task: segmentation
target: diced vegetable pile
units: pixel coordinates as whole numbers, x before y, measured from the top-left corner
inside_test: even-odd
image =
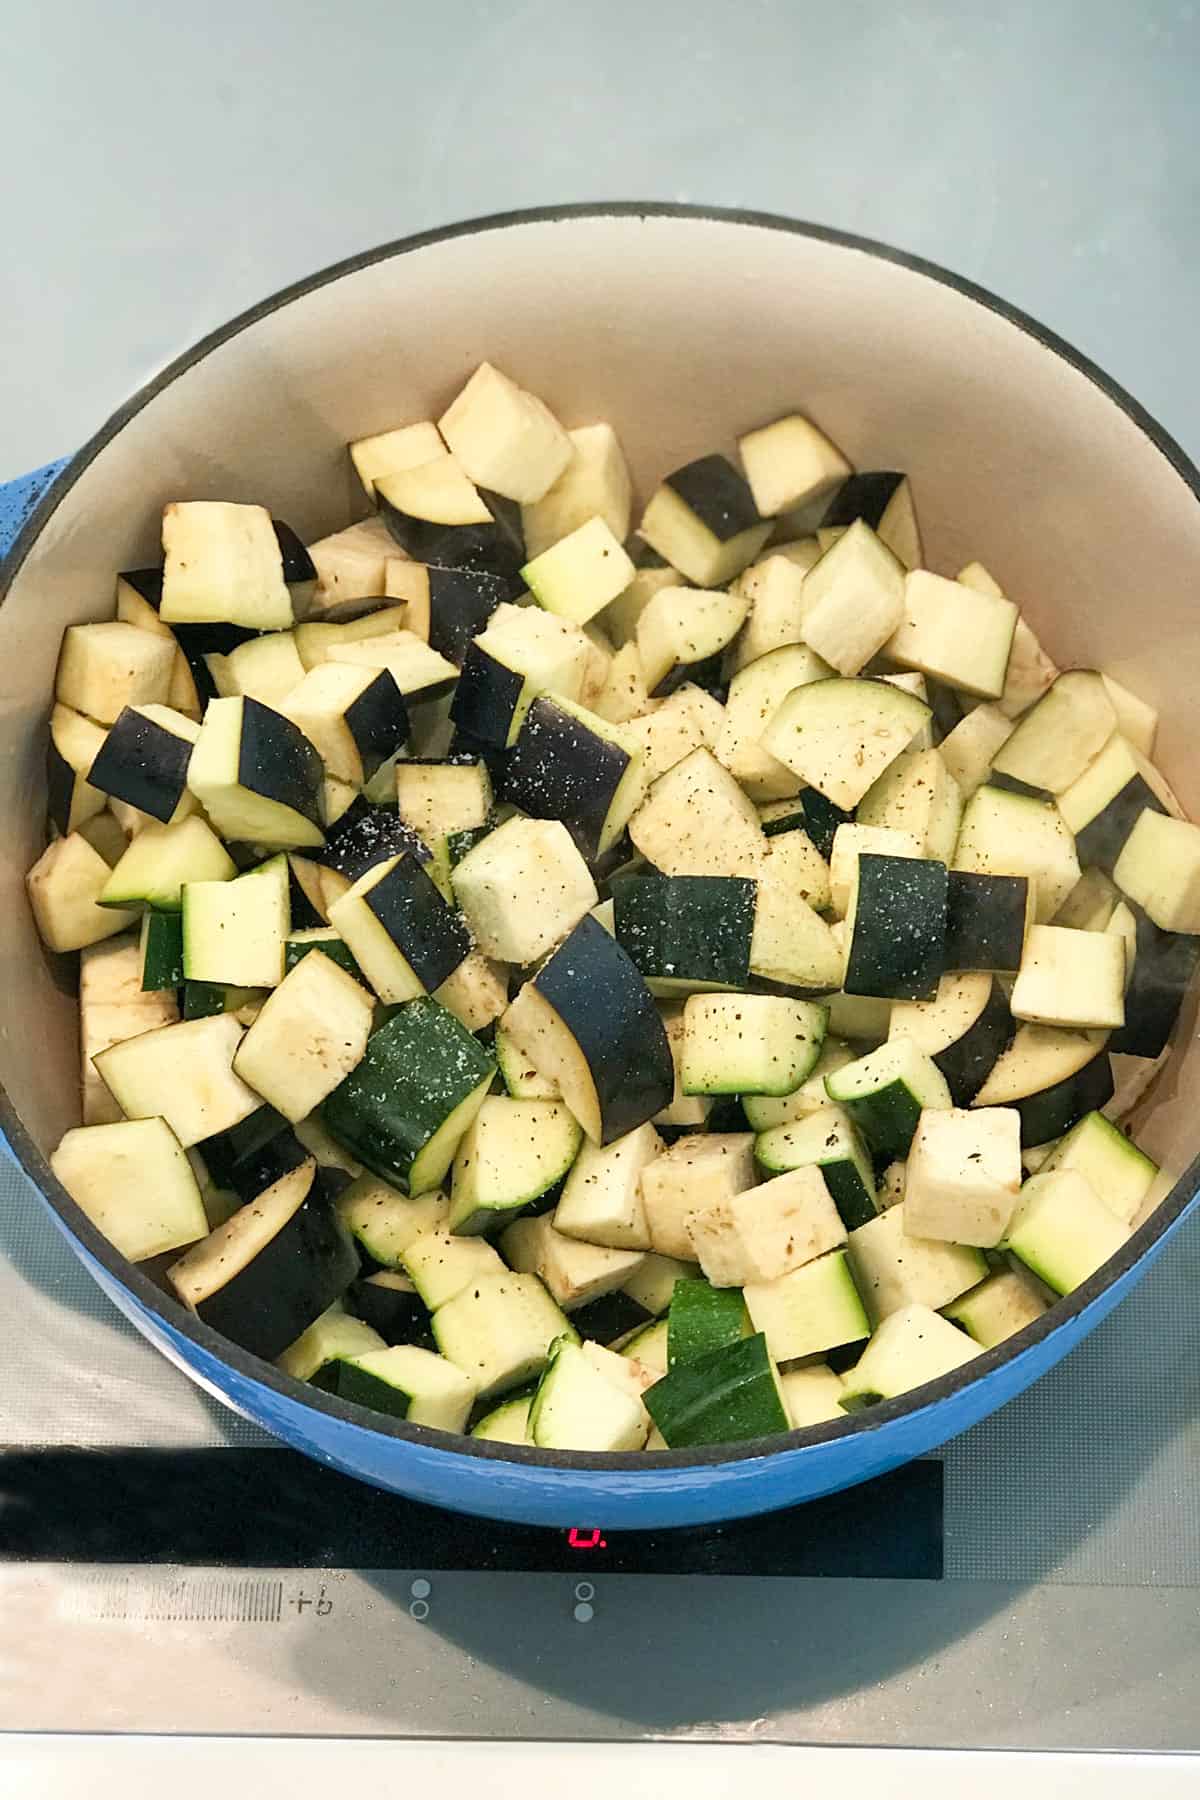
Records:
[[[362,438],[349,448],[372,514],[308,548],[264,507],[202,499],[166,507],[160,565],[118,575],[115,620],[66,630],[47,747],[51,841],[27,878],[34,918],[49,950],[80,953],[82,1118],[51,1159],[61,1182],[109,1240],[233,1343],[358,1406],[498,1442],[603,1452],[713,1445],[806,1427],[908,1392],[1028,1327],[1117,1253],[1158,1199],[1156,1165],[1118,1128],[1160,1065],[1200,949],[1200,836],[1151,762],[1157,713],[1106,672],[1056,669],[1016,605],[978,562],[951,577],[925,569],[913,495],[903,472],[856,471],[813,422],[794,414],[764,427],[664,477],[631,537],[632,482],[611,425],[565,430],[541,401],[484,363],[441,417]]]

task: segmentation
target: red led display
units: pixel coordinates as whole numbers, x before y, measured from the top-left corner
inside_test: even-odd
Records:
[[[588,1550],[599,1548],[607,1548],[607,1542],[598,1529],[582,1530],[578,1528],[571,1528],[568,1534],[568,1543],[573,1549]]]

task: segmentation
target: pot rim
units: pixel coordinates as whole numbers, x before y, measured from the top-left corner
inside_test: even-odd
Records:
[[[160,1324],[239,1376],[369,1436],[418,1445],[442,1454],[505,1463],[531,1475],[559,1472],[591,1475],[602,1499],[605,1475],[641,1477],[648,1487],[668,1472],[699,1471],[772,1458],[887,1429],[952,1400],[970,1386],[1029,1356],[1081,1316],[1123,1280],[1182,1218],[1200,1190],[1200,1155],[1195,1158],[1147,1220],[1099,1272],[1014,1336],[953,1372],[858,1414],[782,1434],[723,1446],[654,1453],[557,1452],[462,1437],[360,1409],[284,1374],[208,1327],[118,1253],[56,1179],[1,1086],[0,1124],[18,1161],[71,1236]],[[1002,319],[1085,377],[1141,431],[1200,503],[1200,470],[1156,419],[1096,363],[1044,325],[983,287],[929,260],[866,237],[768,212],[677,203],[621,201],[548,206],[491,214],[416,233],[347,257],[286,286],[200,339],[133,393],[61,470],[26,520],[0,567],[0,605],[60,502],[98,455],[153,398],[227,342],[272,313],[349,274],[448,241],[523,226],[608,218],[663,219],[745,226],[804,237],[888,263],[948,288]]]

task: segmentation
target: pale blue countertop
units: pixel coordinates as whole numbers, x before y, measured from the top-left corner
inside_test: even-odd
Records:
[[[1200,285],[1200,181],[1195,118],[1200,8],[1161,0],[1018,0],[998,8],[946,0],[740,0],[613,0],[584,8],[576,0],[446,1],[424,10],[402,0],[210,0],[202,8],[72,0],[54,10],[13,8],[5,22],[3,113],[10,150],[3,213],[7,257],[0,292],[0,479],[41,464],[82,441],[132,388],[189,342],[278,286],[368,245],[458,218],[515,207],[601,198],[681,199],[786,212],[884,239],[947,264],[1000,292],[1076,342],[1136,394],[1193,453],[1200,451],[1200,363],[1193,346]]]

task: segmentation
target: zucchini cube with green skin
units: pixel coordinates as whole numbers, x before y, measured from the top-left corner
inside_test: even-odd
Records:
[[[619,1353],[627,1359],[639,1363],[642,1372],[659,1379],[667,1373],[669,1326],[667,1317],[661,1317],[637,1330],[623,1344]],[[679,1265],[681,1278],[694,1271],[694,1265]],[[671,1294],[668,1292],[663,1311],[669,1306]]]
[[[434,1315],[433,1330],[439,1351],[475,1383],[479,1400],[486,1400],[538,1377],[546,1365],[552,1344],[560,1337],[571,1335],[570,1323],[535,1275],[504,1271],[472,1281],[451,1300],[442,1305]]]
[[[906,1227],[916,1236],[987,1248],[996,1247],[1004,1238],[1016,1205],[1022,1177],[1019,1113],[1009,1108],[926,1110],[919,1120],[907,1161],[905,1200]]]
[[[715,453],[691,462],[667,476],[648,502],[639,529],[639,536],[697,587],[716,588],[733,579],[754,559],[772,531],[771,521],[761,520],[748,483],[725,457]]]
[[[1200,828],[1185,820],[1147,810],[1142,812],[1125,842],[1113,871],[1114,882],[1123,894],[1143,910],[1161,931],[1192,935],[1200,934]]]
[[[937,749],[910,746],[881,773],[859,803],[857,818],[862,825],[884,826],[913,833],[926,857],[949,864],[954,854],[963,812],[962,798]]]
[[[685,1002],[681,1082],[684,1093],[723,1094],[757,1093],[778,1096],[793,1092],[809,1074],[819,1054],[827,1019],[826,1009],[807,1002],[773,995],[695,994]]]
[[[903,619],[883,649],[889,660],[983,699],[998,699],[1002,694],[1018,614],[1016,606],[1004,597],[989,594],[921,569],[912,569],[904,580]]]
[[[66,836],[103,811],[107,796],[87,781],[86,776],[105,741],[105,731],[92,720],[57,702],[52,711],[46,750],[47,809],[51,821],[62,836]]]
[[[840,1107],[826,1104],[809,1115],[762,1132],[755,1140],[755,1163],[769,1180],[795,1170],[813,1167],[820,1171],[830,1198],[847,1229],[853,1229],[873,1218],[877,1210],[875,1179],[871,1159],[850,1116]]]
[[[805,576],[803,594],[803,640],[840,675],[855,677],[892,637],[904,618],[905,572],[895,556],[860,518],[846,529]]]
[[[419,1195],[437,1187],[449,1168],[455,1152],[491,1086],[496,1063],[458,1020],[432,999],[424,997],[402,1006],[369,1038],[365,1057],[324,1102],[322,1117],[329,1134],[366,1167],[404,1191]]]
[[[69,626],[64,634],[55,681],[55,699],[61,704],[104,725],[112,725],[124,708],[149,704],[168,705],[171,680],[177,650],[174,641],[117,620],[91,624]]]
[[[401,1255],[401,1264],[423,1302],[433,1314],[469,1287],[486,1278],[507,1273],[503,1262],[494,1247],[481,1238],[452,1236],[446,1228],[438,1226],[416,1236]]]
[[[513,745],[531,703],[539,694],[549,692],[574,702],[581,700],[593,648],[579,627],[540,608],[501,604],[468,645],[450,712],[457,728],[481,742],[502,749]]]
[[[208,501],[170,503],[163,511],[162,534],[164,561],[160,616],[165,623],[228,623],[258,630],[287,629],[294,621],[294,602],[286,582],[281,544],[270,514],[260,506]]]
[[[849,1234],[847,1252],[858,1289],[874,1324],[910,1304],[920,1304],[936,1310],[945,1306],[979,1284],[988,1274],[987,1260],[979,1249],[935,1239],[925,1239],[907,1232],[906,1202],[900,1200]]]
[[[843,988],[846,993],[886,998],[918,1000],[934,998],[945,964],[947,870],[941,862],[860,853],[847,921],[848,952]]]
[[[105,898],[113,878],[107,862],[79,832],[53,840],[27,873],[26,886],[30,907],[42,942],[52,951],[66,952],[81,949],[117,934],[136,921],[136,911],[119,909]]]
[[[182,921],[179,913],[149,909],[142,916],[139,949],[141,961],[141,987],[146,992],[174,991],[184,983]]]
[[[403,626],[428,642],[431,648],[459,668],[473,637],[485,629],[494,612],[511,594],[511,579],[483,569],[438,567],[410,561],[406,558],[389,558],[386,566],[385,587],[387,596],[405,601]]]
[[[764,748],[835,806],[847,811],[856,808],[879,777],[909,746],[930,717],[930,706],[913,695],[881,681],[832,679],[810,682],[791,693],[769,722],[761,740]],[[876,818],[872,823],[900,822]]]
[[[763,1134],[777,1127],[794,1123],[828,1107],[829,1102],[825,1087],[825,1075],[855,1060],[857,1053],[851,1045],[827,1033],[823,1041],[818,1059],[810,1075],[793,1094],[777,1099],[764,1096],[745,1096],[743,1108],[748,1125],[757,1133]]]
[[[478,488],[453,454],[443,453],[424,463],[375,478],[375,491],[381,520],[394,542],[412,559],[435,566],[480,568],[505,576],[514,575],[525,559],[519,505],[497,492]]]
[[[462,1433],[478,1393],[470,1376],[446,1359],[424,1349],[406,1344],[337,1361],[334,1393],[353,1404],[445,1432]]]
[[[582,625],[599,613],[626,588],[636,573],[632,561],[604,519],[593,516],[524,565],[520,575],[539,604],[548,611]]]
[[[128,1118],[164,1118],[185,1149],[214,1134],[228,1130],[259,1108],[261,1100],[236,1074],[232,1065],[243,1036],[242,1027],[230,1013],[168,1025],[116,1044],[95,1057],[95,1066]]]
[[[242,839],[281,849],[322,844],[321,803],[323,768],[320,756],[303,732],[282,714],[251,698],[231,697],[210,701],[188,767],[188,784],[218,831],[227,839]]]
[[[510,1266],[523,1273],[536,1274],[558,1304],[568,1312],[620,1288],[642,1266],[642,1253],[587,1244],[557,1232],[550,1213],[536,1217],[522,1218],[509,1225],[502,1235],[501,1248]]]
[[[330,1364],[388,1348],[384,1338],[362,1320],[349,1314],[336,1305],[321,1316],[274,1360],[282,1372],[322,1388],[333,1384],[333,1376],[327,1372]]]
[[[1043,697],[1023,716],[993,762],[994,773],[1018,782],[1024,789],[1056,795],[1065,792],[1084,772],[1117,728],[1117,717],[1102,677],[1092,670],[1073,670],[1058,676]]]
[[[677,1366],[645,1392],[645,1404],[667,1447],[676,1449],[747,1440],[786,1431],[790,1425],[778,1371],[763,1334],[759,1333]]]
[[[561,1337],[554,1345],[530,1407],[529,1428],[534,1444],[545,1449],[596,1451],[633,1451],[644,1447],[651,1421],[641,1400],[601,1371],[578,1344]]]
[[[89,784],[164,823],[177,821],[195,810],[196,800],[187,787],[187,769],[200,728],[196,723],[167,706],[147,705],[125,708],[110,729],[88,771]]]
[[[185,982],[181,1009],[184,1020],[195,1020],[209,1018],[222,1014],[234,1014],[240,1024],[248,1025],[265,997],[266,989],[195,981]]]
[[[234,1063],[235,1071],[278,1112],[293,1123],[304,1119],[363,1058],[373,1021],[374,1001],[362,985],[319,951],[314,951],[296,966],[267,999],[239,1047]]]
[[[767,1350],[776,1363],[788,1362],[862,1340],[870,1334],[868,1319],[853,1278],[845,1249],[836,1249],[769,1283],[747,1283],[742,1291],[755,1331],[765,1334]]]
[[[182,889],[182,925],[185,981],[248,988],[278,986],[284,977],[284,947],[290,924],[289,876],[287,858],[279,856],[233,880],[189,882]]]
[[[722,1197],[688,1217],[688,1231],[706,1279],[715,1288],[739,1287],[748,1282],[769,1282],[845,1243],[846,1231],[820,1169],[810,1165],[781,1174],[742,1194]]]
[[[642,1196],[652,1249],[663,1255],[694,1263],[696,1255],[689,1227],[690,1218],[726,1197],[746,1192],[755,1182],[752,1134],[747,1133],[703,1133],[680,1138],[642,1171]]]
[[[347,945],[338,932],[329,926],[316,926],[290,932],[284,944],[284,961],[285,975],[293,970],[308,955],[314,951],[319,951],[364,985],[368,985]]]
[[[1068,1294],[1088,1280],[1127,1242],[1131,1228],[1107,1207],[1078,1168],[1067,1167],[1039,1173],[1027,1179],[1007,1237],[1007,1248],[1035,1275],[1059,1295]]]
[[[470,1432],[471,1438],[518,1445],[532,1445],[533,1440],[529,1433],[528,1422],[533,1395],[531,1391],[505,1399],[480,1419]]]
[[[689,587],[662,587],[651,597],[637,621],[636,640],[643,677],[651,694],[665,696],[693,678],[708,686],[715,685],[705,672],[733,641],[747,618],[749,600],[735,591]]]
[[[681,1279],[675,1286],[668,1314],[668,1368],[691,1361],[752,1335],[749,1318],[741,1293],[732,1287],[719,1288],[702,1279]]]
[[[522,505],[523,529],[528,555],[534,559],[595,517],[605,522],[619,545],[629,536],[632,496],[631,478],[618,437],[609,423],[601,422],[568,431],[572,454],[565,468],[541,499]]]
[[[813,504],[839,487],[852,472],[850,464],[832,442],[811,420],[795,412],[739,437],[738,450],[758,511],[767,518]]]
[[[308,1159],[289,1171],[190,1250],[168,1270],[168,1278],[181,1300],[205,1323],[252,1353],[270,1359],[277,1357],[344,1293],[360,1269],[357,1251],[328,1198],[313,1160]]]
[[[380,1000],[400,1004],[440,988],[471,951],[471,937],[459,914],[447,905],[416,856],[407,852],[370,867],[330,909],[330,923],[340,932]]]
[[[534,1068],[555,1086],[591,1141],[605,1145],[656,1116],[670,1101],[674,1090],[674,1065],[666,1033],[645,983],[632,962],[599,921],[585,916],[522,990],[504,1018]]]
[[[830,499],[821,520],[821,529],[828,532],[842,531],[860,520],[872,529],[906,569],[913,569],[923,562],[920,534],[908,476],[898,471],[868,471],[850,474]]]
[[[1121,938],[1108,932],[1092,932],[1035,924],[1029,932],[1010,1002],[1013,1017],[1027,1022],[1063,1028],[1111,1029],[1124,1024],[1125,949]]]
[[[991,1348],[1004,1341],[1041,1317],[1049,1305],[1043,1290],[1020,1266],[996,1272],[943,1310],[943,1316],[960,1328],[983,1349]]]
[[[517,815],[487,834],[456,866],[453,873],[454,893],[477,948],[485,955],[522,966],[530,965],[570,934],[600,898],[593,877],[565,825],[561,821],[531,819]]]
[[[237,875],[236,865],[207,822],[195,815],[171,825],[149,824],[137,833],[107,879],[98,903],[107,906],[181,910],[183,888],[190,883],[226,882]]]
[[[1117,1218],[1130,1225],[1135,1220],[1159,1172],[1157,1165],[1100,1112],[1090,1112],[1059,1140],[1041,1166],[1041,1173],[1058,1169],[1074,1169],[1084,1176],[1096,1195]]]
[[[583,1133],[565,1106],[556,1101],[521,1100],[495,1095],[485,1099],[454,1155],[449,1229],[456,1234],[472,1235],[486,1231],[533,1204],[562,1181],[578,1153]]]
[[[756,877],[767,847],[754,805],[708,748],[698,747],[654,781],[647,796],[630,820],[629,835],[636,849],[663,874]]]
[[[435,1191],[412,1197],[398,1193],[391,1185],[366,1172],[351,1181],[338,1197],[338,1211],[353,1236],[370,1258],[384,1269],[397,1270],[402,1267],[405,1252],[420,1237],[446,1226],[450,1204],[442,1193]]]
[[[597,858],[620,838],[643,791],[641,753],[621,728],[570,702],[543,695],[534,701],[528,710],[506,766],[503,788],[504,799],[531,817],[557,819],[567,824],[585,856]]]
[[[389,669],[371,669],[329,660],[308,671],[279,703],[280,710],[295,723],[318,749],[328,774],[359,788],[406,743],[410,731],[406,701]]]
[[[978,1354],[978,1347],[961,1331],[927,1307],[914,1304],[892,1314],[880,1324],[856,1366],[844,1379],[841,1405],[846,1412],[858,1412],[880,1402],[897,1397],[966,1365]]]
[[[658,998],[695,992],[708,988],[743,988],[748,986],[756,900],[756,883],[745,878],[717,876],[663,876],[648,874],[616,877],[612,880],[615,936]]]
[[[570,438],[549,409],[538,397],[523,389],[493,365],[483,361],[438,421],[438,431],[474,482],[526,505],[541,499],[568,466],[572,453]]]
[[[556,1231],[587,1243],[614,1249],[644,1251],[651,1246],[641,1189],[641,1178],[645,1168],[661,1154],[664,1146],[652,1124],[647,1122],[604,1146],[584,1142],[567,1176],[553,1217]]]
[[[1020,1114],[1022,1147],[1045,1144],[1061,1136],[1089,1112],[1103,1108],[1113,1096],[1114,1084],[1103,1032],[1075,1031],[1029,1024],[1020,1026],[1009,1048],[999,1058],[972,1104],[976,1106],[1013,1106]]]
[[[66,1133],[49,1159],[55,1176],[90,1220],[120,1253],[136,1263],[189,1244],[207,1235],[208,1227],[198,1182],[182,1147],[166,1122],[158,1117],[78,1127]]]
[[[826,1090],[831,1100],[846,1109],[874,1152],[889,1157],[906,1157],[923,1108],[947,1109],[952,1105],[946,1080],[933,1062],[908,1039],[889,1043],[826,1077]]]
[[[445,446],[436,425],[431,421],[422,421],[352,441],[348,446],[350,457],[369,500],[374,500],[374,478],[417,466],[436,458],[444,452]]]

